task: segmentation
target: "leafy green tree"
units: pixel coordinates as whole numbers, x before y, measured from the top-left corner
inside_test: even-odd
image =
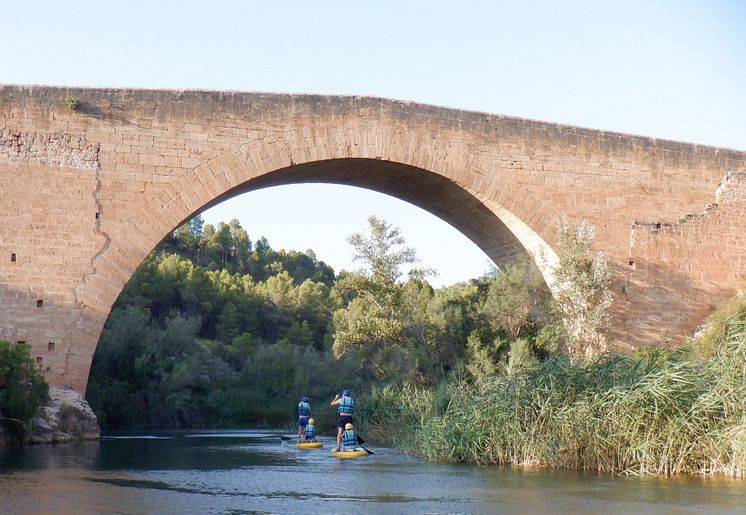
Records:
[[[240,328],[239,315],[236,306],[233,302],[228,301],[223,308],[218,318],[216,329],[216,338],[224,342],[232,342],[235,337],[239,334]]]
[[[14,344],[0,339],[0,417],[15,419],[26,422],[32,418],[38,409],[48,398],[48,386],[37,369],[30,355],[30,346],[23,344]]]
[[[393,226],[387,222],[372,215],[368,218],[369,234],[354,233],[347,239],[354,251],[354,260],[363,262],[364,266],[362,274],[370,279],[373,283],[384,286],[389,286],[395,283],[402,275],[401,269],[403,265],[412,264],[418,262],[415,249],[405,246],[405,241],[399,228]]]
[[[477,381],[495,375],[498,369],[496,361],[493,356],[494,350],[484,345],[479,337],[476,333],[472,333],[467,340],[467,352],[468,358],[465,364],[468,371]],[[494,341],[499,348],[500,340]]]
[[[337,358],[352,352],[368,366],[379,379],[428,381],[434,372],[440,342],[436,335],[438,329],[427,309],[434,295],[432,288],[420,279],[425,273],[417,270],[405,284],[396,281],[401,277],[401,266],[417,262],[414,249],[407,247],[399,229],[371,215],[368,219],[369,231],[368,235],[354,234],[347,240],[353,247],[356,259],[365,265],[359,273],[351,273],[339,278],[334,287],[333,296],[340,299],[345,306],[336,310],[333,316],[334,337],[333,350]]]
[[[188,231],[195,239],[199,239],[203,233],[204,221],[201,215],[198,214],[188,221],[186,225]]]
[[[489,290],[481,311],[487,319],[496,333],[503,333],[510,337],[515,338],[530,330],[535,324],[534,320],[541,315],[542,305],[548,301],[548,292],[538,269],[530,258],[525,257],[518,260],[503,270],[497,272],[489,282]]]

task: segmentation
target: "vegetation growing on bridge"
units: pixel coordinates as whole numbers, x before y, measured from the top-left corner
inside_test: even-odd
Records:
[[[77,111],[80,106],[80,102],[81,103],[80,99],[76,97],[71,95],[67,95],[64,99],[65,106],[69,109],[73,111]]]

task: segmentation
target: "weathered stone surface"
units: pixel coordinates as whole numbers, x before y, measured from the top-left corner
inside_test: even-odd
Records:
[[[307,182],[327,182],[357,186],[384,192],[419,206],[446,220],[481,247],[500,266],[522,254],[543,255],[539,262],[547,282],[552,284],[556,218],[565,212],[573,222],[584,218],[597,226],[596,248],[605,252],[614,264],[614,339],[620,349],[641,344],[671,345],[690,334],[719,301],[736,293],[746,272],[746,195],[742,178],[746,171],[746,152],[376,98],[204,91],[176,91],[0,86],[0,338],[31,343],[35,358],[51,383],[85,391],[91,359],[109,310],[136,267],[164,236],[196,213],[236,194],[268,186]],[[67,94],[82,100],[77,112],[64,107]]]
[[[56,388],[52,387],[49,391],[50,400],[45,406],[41,408],[39,416],[32,419],[30,433],[26,438],[26,442],[31,444],[54,443],[64,443],[76,440],[85,440],[98,439],[100,434],[97,418],[85,399],[77,392],[69,388]]]

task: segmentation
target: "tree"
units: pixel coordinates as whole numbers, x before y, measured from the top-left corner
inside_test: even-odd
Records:
[[[220,251],[221,264],[225,265],[229,263],[234,254],[234,244],[233,237],[230,226],[220,221],[215,237],[215,242]]]
[[[497,271],[495,275],[489,282],[489,288],[487,297],[481,311],[487,319],[495,332],[501,332],[513,338],[518,337],[528,329],[539,314],[541,304],[547,299],[547,292],[541,275],[538,269],[530,258],[525,257],[519,259],[501,271]]]
[[[585,220],[577,224],[570,223],[564,215],[557,221],[559,266],[555,269],[556,288],[553,304],[555,312],[561,321],[565,331],[565,350],[573,361],[583,358],[593,360],[602,355],[607,349],[607,333],[610,323],[609,308],[613,299],[609,290],[611,271],[607,258],[600,252],[591,255],[591,248],[595,233],[595,227]]]
[[[252,250],[252,243],[246,230],[242,228],[238,220],[233,218],[228,224],[234,245],[233,252],[235,270],[244,273],[248,272],[248,269],[250,261],[249,257]]]
[[[400,267],[417,261],[415,250],[406,246],[399,229],[372,215],[368,218],[369,230],[368,236],[356,232],[347,239],[353,248],[355,261],[363,261],[364,267],[357,273],[352,273],[340,278],[335,285],[335,293],[348,300],[346,307],[338,310],[334,313],[333,319],[335,334],[333,349],[337,358],[356,347],[367,352],[366,356],[371,359],[377,347],[401,344],[403,325],[401,309],[402,287],[395,282],[401,275]],[[374,366],[383,374],[383,368],[377,363],[373,362]]]
[[[396,281],[401,277],[401,266],[418,262],[414,249],[406,246],[399,229],[373,216],[369,216],[369,235],[353,234],[348,240],[355,252],[355,259],[363,262],[365,266],[360,272],[347,274],[339,278],[334,286],[332,296],[341,299],[346,306],[335,311],[333,317],[334,336],[333,351],[338,358],[352,351],[380,378],[398,381],[408,379],[419,381],[431,376],[442,350],[437,335],[437,326],[427,309],[434,296],[432,288],[420,278],[425,275],[425,271],[416,271],[404,285]]]
[[[229,343],[240,333],[240,325],[237,307],[233,302],[228,301],[223,308],[217,320],[216,331],[216,338],[222,342]]]
[[[366,236],[356,232],[347,239],[354,249],[354,260],[363,262],[365,266],[362,273],[374,283],[385,286],[393,285],[401,275],[400,266],[418,262],[414,248],[404,246],[405,241],[400,232],[399,228],[392,226],[384,220],[380,220],[372,214],[368,219],[370,234]]]
[[[38,371],[29,353],[30,346],[23,344],[13,344],[7,341],[0,341],[0,417],[16,419],[25,422],[30,420],[44,401],[48,398],[48,386]]]
[[[197,240],[202,237],[203,233],[204,220],[200,214],[198,214],[187,222],[186,226],[189,233]]]

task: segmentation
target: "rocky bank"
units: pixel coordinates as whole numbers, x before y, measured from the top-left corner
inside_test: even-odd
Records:
[[[63,443],[78,440],[84,440],[99,439],[100,433],[97,418],[87,401],[77,392],[69,388],[49,388],[49,395],[50,399],[40,410],[39,415],[32,420],[30,433],[27,438],[27,442],[32,444],[45,443]]]
[[[39,409],[38,415],[31,422],[30,429],[22,439],[23,443],[30,444],[64,443],[79,440],[86,440],[99,439],[100,433],[97,418],[87,402],[80,394],[69,388],[55,388],[49,387],[49,401]],[[0,426],[0,447],[5,443],[14,443],[9,430]]]

